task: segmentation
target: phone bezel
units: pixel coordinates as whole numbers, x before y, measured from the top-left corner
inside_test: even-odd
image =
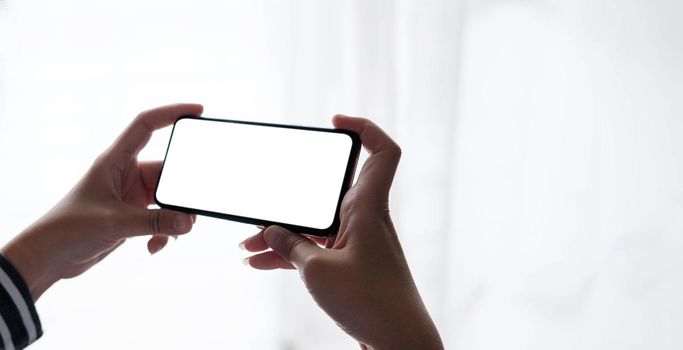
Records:
[[[353,180],[360,152],[361,143],[360,138],[357,134],[349,130],[291,125],[238,120],[201,117],[187,115],[179,118],[174,122],[167,146],[154,195],[155,201],[161,208],[180,211],[244,223],[264,226],[277,225],[285,228],[294,232],[318,236],[328,236],[336,234],[339,228],[340,222],[340,210],[342,201],[346,193],[350,188]],[[304,130],[308,131],[343,134],[347,135],[351,138],[352,144],[348,159],[346,168],[338,199],[332,224],[328,227],[324,229],[320,229],[280,222],[271,221],[257,218],[241,216],[232,214],[216,212],[164,203],[157,198],[157,193],[158,185],[163,175],[164,167],[170,148],[177,122],[184,119],[192,119],[209,122],[218,122],[253,125],[267,127]]]

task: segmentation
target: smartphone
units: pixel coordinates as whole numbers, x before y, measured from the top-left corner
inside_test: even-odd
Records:
[[[185,116],[177,120],[174,124],[155,193],[155,200],[160,207],[246,223],[266,226],[279,225],[295,232],[321,236],[336,234],[340,223],[339,212],[342,199],[352,183],[360,149],[360,139],[354,132],[343,130]]]

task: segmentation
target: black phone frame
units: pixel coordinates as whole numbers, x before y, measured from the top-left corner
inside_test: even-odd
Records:
[[[178,118],[174,123],[169,139],[164,158],[154,193],[154,199],[158,206],[165,209],[180,211],[206,216],[234,221],[243,223],[266,226],[277,225],[297,233],[319,236],[329,236],[337,234],[340,224],[340,210],[342,201],[346,193],[351,187],[359,157],[361,145],[360,137],[354,132],[349,130],[280,124],[249,121],[211,118],[186,115]],[[193,119],[212,122],[221,122],[271,127],[312,131],[318,132],[337,133],[344,134],[350,137],[352,141],[352,145],[350,150],[344,177],[336,207],[333,221],[331,225],[324,229],[320,229],[261,219],[186,207],[164,203],[158,200],[157,195],[158,184],[161,180],[165,164],[170,148],[177,122],[183,119]]]

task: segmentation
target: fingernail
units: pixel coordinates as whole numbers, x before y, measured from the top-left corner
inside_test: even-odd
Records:
[[[174,224],[175,222],[175,228],[176,232],[181,233],[186,233],[190,230],[192,225],[191,218],[187,215],[180,215],[175,218]]]
[[[197,216],[196,214],[192,214],[191,217],[193,225],[195,223],[196,223]]]
[[[177,240],[178,239],[178,235],[170,235],[175,239],[173,240]]]
[[[248,266],[250,266],[249,257],[245,258],[242,261],[243,265]]]
[[[150,251],[150,255],[153,255],[162,249],[162,247],[161,246],[157,246],[155,247]]]
[[[238,244],[238,245],[241,250],[246,250],[246,240],[243,241]]]
[[[274,225],[272,225],[265,229],[264,228],[264,233],[266,229],[267,230],[271,232],[283,232],[286,230],[280,226]]]

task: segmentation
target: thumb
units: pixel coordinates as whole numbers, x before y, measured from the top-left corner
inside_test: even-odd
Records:
[[[292,263],[295,267],[299,268],[303,266],[308,258],[319,253],[321,249],[314,242],[303,236],[292,232],[279,226],[269,226],[263,233],[263,239],[270,248],[288,262]]]
[[[189,232],[194,224],[190,214],[164,209],[154,209],[134,208],[124,213],[123,223],[124,221],[124,234],[126,237],[143,235],[171,235],[184,234]]]

